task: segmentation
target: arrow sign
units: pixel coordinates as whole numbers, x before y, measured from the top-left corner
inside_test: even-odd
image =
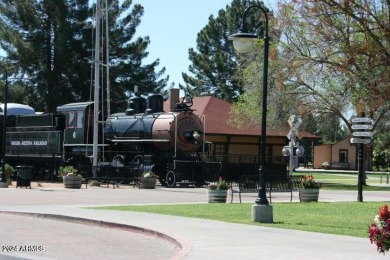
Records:
[[[370,130],[372,129],[372,125],[352,125],[352,129],[355,130]]]
[[[355,138],[351,138],[350,141],[352,143],[359,143],[366,144],[371,143],[371,139],[367,139]]]
[[[364,117],[362,118],[357,117],[352,119],[352,123],[372,123],[372,120],[369,118]]]
[[[373,133],[372,135],[372,132],[353,132],[352,135],[358,137],[372,137]]]

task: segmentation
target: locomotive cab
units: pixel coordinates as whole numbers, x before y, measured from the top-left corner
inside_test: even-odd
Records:
[[[66,125],[64,133],[64,145],[88,144],[92,144],[92,135],[88,135],[89,133],[88,128],[92,129],[93,112],[93,102],[84,102],[80,103],[73,103],[64,105],[57,108],[57,112],[66,116]]]
[[[73,164],[90,164],[90,157],[93,151],[93,132],[94,106],[94,102],[81,102],[79,103],[73,103],[64,105],[57,107],[57,112],[66,116],[64,135],[64,161],[72,161]],[[98,145],[99,152],[102,150],[102,132],[99,126]],[[102,121],[102,117],[99,109],[99,121]]]

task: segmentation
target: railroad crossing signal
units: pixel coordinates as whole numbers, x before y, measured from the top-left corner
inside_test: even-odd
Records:
[[[355,143],[366,144],[371,143],[371,138],[374,134],[369,130],[372,130],[372,121],[370,118],[364,117],[357,117],[352,119],[352,130],[354,130],[352,134],[353,137],[350,140],[351,143]]]

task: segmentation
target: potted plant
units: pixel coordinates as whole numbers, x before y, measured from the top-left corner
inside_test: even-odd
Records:
[[[14,168],[10,165],[9,164],[5,164],[4,166],[5,172],[4,176],[5,180],[2,180],[2,176],[3,177],[1,173],[2,169],[0,171],[0,182],[1,188],[6,188],[9,186],[7,185],[12,185],[12,181],[14,172],[15,172]],[[1,169],[1,164],[0,167]]]
[[[373,244],[375,243],[377,247],[377,251],[384,254],[389,251],[390,247],[390,212],[387,205],[385,205],[380,207],[377,214],[374,219],[374,223],[371,223],[368,230],[370,242]]]
[[[65,165],[67,166],[60,166],[58,171],[59,175],[59,176],[63,178],[64,187],[67,188],[80,189],[82,184],[82,177],[73,166],[69,165]]]
[[[155,189],[157,180],[158,177],[160,177],[153,172],[149,171],[142,173],[140,179],[140,183],[139,187],[142,189]]]
[[[15,173],[15,169],[9,164],[6,163],[5,166],[5,178],[8,185],[12,185],[12,181],[14,173]]]
[[[322,165],[323,169],[327,170],[331,167],[330,166],[329,162],[323,162]]]
[[[317,202],[318,200],[319,194],[319,190],[322,184],[318,182],[314,179],[313,175],[303,175],[301,179],[301,187],[299,190],[299,197],[301,202],[309,202],[313,201]]]
[[[226,182],[221,176],[217,182],[210,183],[209,182],[207,191],[208,197],[208,202],[211,203],[226,203],[227,193],[228,188],[229,190],[229,186]]]

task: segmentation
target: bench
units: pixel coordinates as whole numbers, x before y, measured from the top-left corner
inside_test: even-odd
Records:
[[[127,183],[133,183],[135,188],[139,181],[139,173],[138,169],[131,167],[98,167],[95,176],[91,176],[92,168],[80,173],[83,177],[82,184],[85,184],[86,189],[90,181],[96,181],[100,184],[107,184],[107,189],[111,183],[114,189],[120,185],[118,184]]]
[[[91,181],[95,181],[99,183],[99,187],[102,184],[106,184],[108,189],[109,185],[113,185],[112,186],[114,190],[117,186],[118,188],[120,184],[127,183],[132,183],[134,186],[135,188],[138,184],[139,186],[139,179],[137,178],[124,178],[106,177],[87,177],[82,179],[82,184],[85,184],[86,189],[87,188]]]
[[[290,192],[290,201],[292,201],[293,193],[295,191],[299,191],[302,176],[300,175],[289,176],[277,175],[267,175],[265,181],[266,191],[269,195],[270,202],[272,202],[272,192]],[[231,192],[231,203],[233,203],[234,194],[238,192],[240,204],[241,202],[241,193],[258,193],[259,189],[259,175],[242,175],[239,183],[232,183],[230,188]]]
[[[348,162],[346,163],[336,162],[332,162],[330,167],[332,168],[330,169],[346,170],[350,169],[350,166]]]

